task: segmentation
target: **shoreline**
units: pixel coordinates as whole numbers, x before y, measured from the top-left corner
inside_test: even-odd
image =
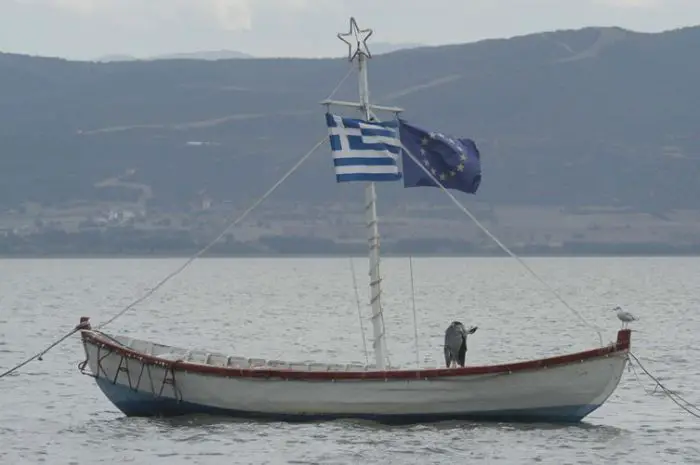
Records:
[[[0,254],[0,260],[67,259],[65,260],[93,259],[188,259],[195,255],[196,251],[191,253],[153,253],[149,254],[137,253],[68,253]],[[578,254],[569,252],[537,253],[516,253],[517,256],[523,258],[700,258],[700,252],[686,253],[682,252],[650,253],[585,253]],[[310,258],[314,259],[331,258],[349,258],[366,259],[367,255],[356,253],[265,253],[237,254],[214,253],[203,255],[197,259],[289,259]],[[512,257],[504,253],[417,253],[413,254],[397,253],[382,253],[381,258],[501,258],[508,259]]]

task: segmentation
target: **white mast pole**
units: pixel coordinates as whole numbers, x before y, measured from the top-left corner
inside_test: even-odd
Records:
[[[366,225],[368,234],[369,254],[370,300],[372,311],[372,320],[374,341],[373,346],[377,368],[383,371],[386,367],[386,344],[381,303],[381,289],[379,235],[376,202],[376,190],[374,181],[366,186],[365,193]],[[357,55],[358,63],[359,93],[363,116],[368,121],[371,116],[369,97],[367,63],[368,56],[363,53]]]
[[[379,247],[379,236],[376,203],[376,191],[374,182],[370,182],[366,187],[365,192],[366,225],[368,233],[369,255],[370,301],[372,312],[372,319],[374,341],[373,346],[377,369],[386,370],[386,345],[384,325],[381,303],[381,281],[379,265],[380,258]],[[359,104],[348,102],[326,100],[320,103],[327,105],[334,104],[352,107],[359,109],[364,119],[369,120],[372,116],[372,108],[397,112],[403,111],[399,108],[374,106],[370,105],[367,70],[368,59],[372,57],[365,43],[372,33],[371,29],[360,30],[357,25],[355,19],[350,17],[350,31],[346,34],[337,34],[339,38],[349,46],[349,60],[358,62],[358,76]]]

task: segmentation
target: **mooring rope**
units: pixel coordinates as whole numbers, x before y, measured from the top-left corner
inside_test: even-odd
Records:
[[[87,327],[88,323],[86,322],[81,322],[79,325],[75,326],[72,330],[65,334],[61,337],[39,352],[26,359],[20,363],[0,374],[0,379],[10,375],[32,361],[36,359],[41,361],[43,356],[56,346],[63,342],[71,336],[78,331]]]
[[[632,352],[628,352],[628,355],[630,362],[634,361],[637,365],[655,384],[655,389],[660,388],[663,393],[677,405],[682,409],[694,417],[700,419],[700,408],[696,405],[690,402],[678,394],[669,389],[656,377],[650,373],[637,357]],[[648,395],[649,393],[641,382],[637,376],[637,380]],[[634,371],[632,363],[630,365]]]

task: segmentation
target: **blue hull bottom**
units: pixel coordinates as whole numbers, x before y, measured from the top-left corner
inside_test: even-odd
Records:
[[[173,399],[160,398],[125,387],[100,378],[95,381],[108,399],[127,416],[148,417],[168,417],[192,414],[204,414],[225,416],[237,418],[293,422],[313,422],[343,419],[353,419],[368,420],[386,424],[409,424],[461,420],[476,421],[570,423],[578,422],[600,405],[578,405],[542,408],[462,413],[458,412],[441,414],[283,414],[219,408],[183,401],[179,402]]]

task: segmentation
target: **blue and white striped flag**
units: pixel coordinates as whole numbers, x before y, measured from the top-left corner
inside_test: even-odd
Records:
[[[364,181],[396,181],[401,179],[401,173],[397,164],[398,158],[401,152],[401,146],[398,135],[398,121],[376,122],[368,122],[360,119],[348,118],[326,113],[326,117],[337,182]]]

